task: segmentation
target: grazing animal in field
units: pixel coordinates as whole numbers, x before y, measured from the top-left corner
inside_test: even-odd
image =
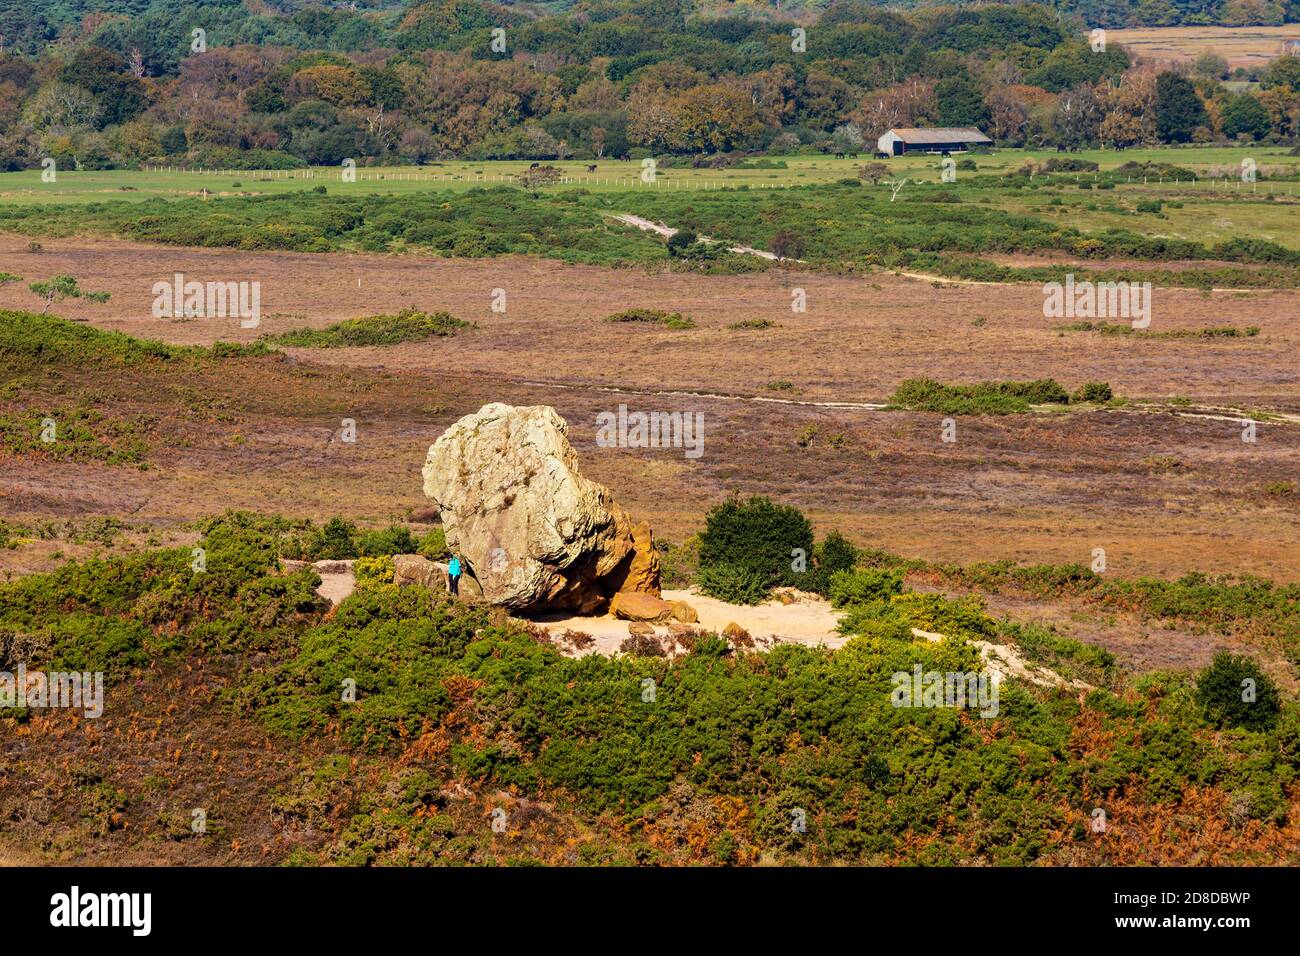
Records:
[[[597,169],[597,165],[593,164],[586,165],[586,171],[589,173],[594,173]]]
[[[882,151],[876,150],[878,151],[873,152],[873,159],[886,159],[890,158],[890,154]]]
[[[539,168],[540,164],[537,162],[532,162],[530,165],[529,169],[535,169]]]
[[[833,155],[837,159],[842,159],[846,158],[846,154],[843,152],[838,152]]]

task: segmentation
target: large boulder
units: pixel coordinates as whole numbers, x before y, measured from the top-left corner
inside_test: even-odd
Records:
[[[659,560],[648,524],[635,524],[613,500],[607,488],[580,475],[576,453],[568,441],[568,424],[550,406],[511,406],[495,402],[457,421],[430,447],[423,470],[425,492],[440,510],[448,548],[461,557],[466,580],[476,580],[487,601],[517,610],[570,610],[585,614],[605,610],[611,597],[621,591],[659,595]]]
[[[651,594],[635,592],[621,592],[613,597],[609,610],[615,618],[637,622],[666,623],[674,618],[674,605]]]

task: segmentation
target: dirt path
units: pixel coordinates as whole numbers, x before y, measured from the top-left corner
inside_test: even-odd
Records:
[[[321,579],[321,584],[315,589],[315,593],[324,598],[333,606],[337,606],[355,591],[356,581],[354,570],[355,560],[330,560],[318,561],[311,565]],[[281,559],[281,567],[288,572],[307,566],[310,562]]]
[[[925,273],[895,270],[890,270],[892,274],[917,281],[957,286],[987,287],[1024,286],[1038,287],[1041,283],[1028,281],[1016,282],[998,282],[983,280],[972,280]],[[681,230],[631,214],[611,215],[612,220],[669,238]],[[806,260],[796,259],[785,259],[770,252],[747,246],[727,246],[729,252],[752,255],[772,261],[789,261],[803,264]],[[1208,290],[1213,293],[1227,293],[1238,294],[1251,289],[1214,287]],[[1162,289],[1173,289],[1186,292],[1199,292],[1200,288],[1192,287],[1161,286]],[[706,236],[697,236],[704,243],[717,244],[722,241]]]
[[[877,411],[889,408],[887,403],[801,400],[760,396],[737,395],[703,391],[686,390],[646,389],[603,385],[591,383],[562,383],[538,381],[519,381],[514,383],[522,386],[577,391],[589,391],[667,397],[675,397],[809,407],[814,408],[839,408]]]
[[[629,214],[623,214],[611,217],[616,221],[645,230],[654,232],[666,238],[676,234],[681,230],[637,216]],[[771,252],[747,246],[727,246],[728,251],[739,254],[752,255],[772,261],[789,261],[801,263],[805,260],[791,259],[787,260]],[[722,241],[706,236],[697,236],[700,241],[711,244],[718,244]]]

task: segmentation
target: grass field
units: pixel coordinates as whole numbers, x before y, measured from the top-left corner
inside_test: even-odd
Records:
[[[1108,42],[1122,45],[1141,57],[1156,60],[1189,60],[1208,52],[1223,57],[1232,68],[1258,66],[1285,52],[1287,43],[1300,43],[1300,24],[1292,23],[1280,26],[1227,27],[1221,26],[1173,27],[1146,27],[1126,29],[1108,29],[1106,33]]]
[[[566,165],[567,181],[528,190],[511,184],[522,164],[453,164],[442,168],[362,170],[360,182],[343,182],[333,169],[270,174],[148,171],[62,174],[57,182],[10,190],[0,208],[0,229],[40,238],[94,234],[179,245],[327,252],[424,252],[457,257],[536,255],[596,265],[657,265],[708,271],[752,271],[768,265],[746,254],[673,261],[661,238],[625,224],[632,215],[753,249],[771,250],[779,234],[794,235],[796,252],[782,252],[820,270],[882,265],[914,272],[981,281],[1055,281],[1063,268],[1109,278],[1203,289],[1300,286],[1300,234],[1293,226],[1300,201],[1299,162],[1279,151],[1212,148],[1071,154],[1069,160],[1096,158],[1101,172],[1041,172],[1051,157],[1020,150],[965,157],[954,181],[939,181],[936,156],[891,160],[888,178],[867,184],[854,175],[863,161],[809,157],[779,161],[787,168],[665,169],[643,182],[636,164]],[[1246,158],[1255,161],[1263,181],[1243,184],[1237,171]],[[11,184],[33,174],[10,174]]]
[[[431,190],[464,190],[486,185],[509,184],[530,165],[523,161],[435,163],[420,167],[379,167],[358,169],[356,182],[343,182],[341,169],[325,168],[279,171],[182,171],[175,169],[88,171],[60,171],[54,183],[43,183],[39,170],[0,174],[0,203],[87,202],[199,196],[206,189],[211,196],[277,194],[323,185],[334,195],[362,195],[376,192],[402,194]],[[811,156],[773,157],[766,161],[786,168],[733,168],[718,170],[659,165],[653,183],[642,182],[640,162],[610,160],[597,163],[594,173],[587,170],[589,163],[577,161],[550,162],[564,172],[567,182],[543,190],[581,187],[596,191],[711,189],[742,186],[758,189],[814,185],[855,177],[862,164],[874,161],[865,152],[857,159]],[[1277,178],[1300,178],[1300,157],[1288,156],[1286,147],[1203,147],[1081,151],[1068,156],[1098,163],[1103,171],[1129,163],[1169,163],[1205,176],[1238,168],[1243,159],[1252,158],[1261,168],[1277,167]],[[980,167],[974,175],[1007,173],[1031,159],[1042,161],[1061,155],[1053,151],[1012,149],[972,157]],[[940,182],[940,157],[920,155],[886,160],[894,177],[905,177],[915,184]],[[1300,195],[1297,184],[1264,180],[1253,192]],[[1153,182],[1144,184],[1148,190],[1174,189],[1176,184]],[[1197,188],[1212,189],[1209,184],[1197,184]]]

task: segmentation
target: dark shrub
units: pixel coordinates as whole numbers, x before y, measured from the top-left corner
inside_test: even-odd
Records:
[[[1102,382],[1088,382],[1082,386],[1073,398],[1074,401],[1093,402],[1103,403],[1111,401],[1114,393],[1108,383]]]
[[[813,532],[807,518],[795,507],[775,504],[766,497],[755,496],[745,500],[733,498],[711,509],[706,517],[706,527],[700,537],[700,562],[702,571],[711,565],[726,565],[755,572],[770,586],[794,579],[792,564],[798,548],[806,560],[813,552]]]
[[[672,330],[692,329],[696,327],[695,321],[690,317],[678,312],[671,313],[661,310],[642,308],[630,308],[614,314],[607,317],[606,321],[617,323],[639,323],[656,324]]]
[[[1099,170],[1099,163],[1074,157],[1054,157],[1047,160],[1043,168],[1045,172],[1095,172]]]
[[[817,551],[817,565],[828,573],[852,569],[857,559],[857,548],[837,530],[833,530],[826,535]]]
[[[774,234],[769,246],[769,251],[780,258],[798,258],[804,254],[806,244],[802,237],[788,229],[781,229]]]
[[[437,561],[449,556],[449,552],[446,544],[445,533],[442,528],[433,528],[419,540],[415,549],[417,553],[431,560]]]
[[[1197,675],[1197,699],[1208,722],[1219,728],[1237,727],[1255,730],[1267,729],[1275,724],[1280,708],[1280,698],[1275,684],[1251,658],[1220,651],[1214,658],[1211,664]]]
[[[832,575],[840,571],[851,570],[856,562],[858,554],[857,549],[838,530],[832,530],[815,549],[813,563],[804,574],[797,576],[796,583],[799,588],[826,596]]]
[[[696,243],[697,237],[696,233],[683,229],[671,235],[667,241],[667,247],[670,255],[677,256],[684,255],[690,247]]]
[[[354,537],[356,532],[355,525],[335,516],[315,534],[310,546],[310,558],[316,560],[336,560],[357,557],[357,548]]]
[[[417,549],[417,542],[406,527],[391,526],[384,529],[376,529],[363,532],[356,539],[356,554],[361,557],[372,557],[414,553]]]

